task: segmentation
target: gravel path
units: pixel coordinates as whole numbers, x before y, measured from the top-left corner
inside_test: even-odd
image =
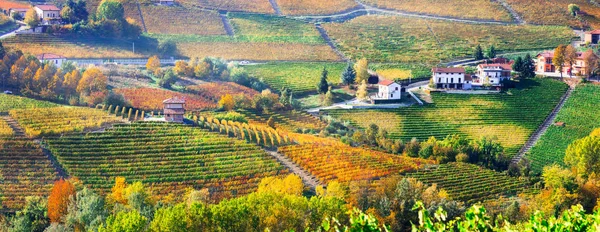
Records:
[[[511,160],[511,163],[515,164],[519,163],[526,153],[528,153],[530,150],[537,142],[541,137],[554,122],[559,111],[561,110],[565,103],[571,95],[575,88],[570,87],[568,91],[563,95],[559,103],[550,114],[543,123],[534,133],[520,150],[516,156]]]
[[[269,154],[274,157],[282,164],[295,174],[299,176],[303,181],[305,185],[309,187],[312,191],[315,191],[315,188],[319,185],[324,186],[317,178],[311,175],[311,174],[295,164],[294,162],[284,155],[275,151],[270,150],[266,150],[268,154]]]
[[[510,13],[517,24],[521,24],[522,25],[526,23],[518,13],[504,0],[495,0],[498,2]]]
[[[276,1],[277,0],[269,0],[270,3],[274,10],[276,15],[282,15],[282,14],[281,10]]]
[[[230,22],[229,18],[227,16],[227,12],[221,12],[220,10],[219,14],[221,18],[223,24],[226,32],[228,36],[233,37],[235,34],[233,28],[233,27]]]
[[[339,50],[336,45],[331,39],[324,28],[320,25],[322,24],[316,24],[315,26],[316,28],[319,32],[321,36],[326,42],[334,51],[340,58],[342,60],[348,62],[349,60],[344,54],[344,53]]]

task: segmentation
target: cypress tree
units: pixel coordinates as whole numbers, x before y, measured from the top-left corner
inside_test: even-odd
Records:
[[[514,60],[516,61],[514,62],[512,67],[515,72],[517,72],[521,73],[522,76],[523,68],[522,70],[523,66],[523,59],[520,57],[516,57],[518,58]]]
[[[341,81],[343,84],[348,86],[355,83],[356,77],[356,72],[352,64],[349,63],[345,70],[342,74],[341,79]]]
[[[535,64],[530,54],[525,55],[525,59],[523,61],[522,73],[525,78],[531,78],[535,77]]]
[[[495,45],[491,45],[489,49],[488,50],[487,54],[488,58],[493,59],[491,58],[496,58],[496,53],[497,53],[494,46]]]
[[[327,81],[327,78],[328,72],[324,67],[323,69],[321,79],[317,87],[317,91],[319,94],[323,94],[327,93],[328,89],[329,89],[329,85]]]
[[[477,45],[477,46],[474,53],[474,59],[476,60],[480,60],[484,59],[484,56],[483,51],[480,45]]]

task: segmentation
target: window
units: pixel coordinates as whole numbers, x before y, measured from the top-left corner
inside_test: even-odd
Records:
[[[454,80],[452,77],[450,83],[453,83],[453,79]]]
[[[391,94],[391,98],[395,97],[393,96],[395,95]]]
[[[395,89],[397,92],[398,88],[398,87],[396,87]]]
[[[438,78],[438,82],[441,82],[441,78]]]
[[[458,83],[462,82],[461,81],[461,78],[458,78]]]

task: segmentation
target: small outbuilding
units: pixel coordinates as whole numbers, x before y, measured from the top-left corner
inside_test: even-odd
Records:
[[[172,122],[183,123],[185,111],[185,98],[174,97],[163,101],[164,107],[164,111],[165,121],[170,122]]]
[[[67,61],[66,57],[60,55],[48,53],[44,53],[37,56],[38,60],[42,63],[46,62],[54,64],[57,68],[58,67],[62,66],[63,63]]]
[[[600,40],[600,30],[595,30],[591,31],[585,32],[584,39],[585,42],[591,44],[598,44]]]
[[[379,80],[381,81],[377,84],[379,85],[379,90],[377,94],[373,97],[372,96],[373,102],[375,104],[397,103],[401,101],[401,97],[402,93],[401,85],[393,81],[389,80]]]

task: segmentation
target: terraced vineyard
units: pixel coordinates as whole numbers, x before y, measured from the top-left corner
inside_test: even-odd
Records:
[[[115,89],[114,92],[121,94],[125,97],[125,99],[131,103],[133,107],[144,110],[151,111],[161,110],[164,108],[163,101],[170,98],[176,97],[185,98],[186,102],[185,106],[186,110],[190,110],[213,109],[217,107],[216,102],[206,98],[197,95],[180,93],[163,89],[149,88],[131,88],[127,89]]]
[[[0,118],[0,139],[5,137],[9,137],[13,136],[14,132],[7,122],[7,121],[3,120],[5,119]]]
[[[474,46],[479,44],[485,48],[493,44],[498,51],[516,51],[553,48],[560,44],[569,44],[574,34],[568,27],[547,26],[515,25],[509,26],[474,24],[466,24],[437,20],[430,20],[411,18],[384,16],[362,16],[344,23],[332,23],[323,25],[340,49],[346,56],[354,59],[359,58],[366,58],[372,62],[430,63],[434,64],[452,59],[472,56]],[[541,37],[541,33],[547,35]]]
[[[51,107],[53,108],[21,109],[13,110],[9,111],[9,115],[17,121],[23,128],[27,136],[32,138],[41,136],[58,135],[74,132],[81,132],[85,130],[97,129],[108,124],[123,122],[121,118],[111,115],[106,112],[96,109],[76,107]]]
[[[219,101],[221,97],[227,94],[234,95],[243,95],[249,98],[251,98],[260,93],[255,90],[232,82],[220,82],[218,83],[212,82],[210,83],[186,87],[186,90],[199,95],[203,97],[211,100],[215,102],[215,103]]]
[[[370,110],[366,111],[348,110],[334,110],[330,111],[327,111],[327,114],[342,121],[346,122],[350,122],[350,125],[360,129],[364,129],[368,128],[371,124],[375,124],[381,129],[385,130],[389,133],[396,135],[402,133],[402,122],[403,118],[395,112],[387,110]]]
[[[533,172],[541,173],[543,167],[555,163],[563,165],[565,152],[569,144],[578,139],[588,136],[593,129],[600,127],[600,109],[596,106],[600,99],[600,86],[590,84],[578,86],[557,115],[556,122],[563,122],[565,126],[551,126],[526,156],[531,162]]]
[[[333,1],[313,0],[277,0],[277,2],[282,11],[284,15],[325,15],[337,13],[349,10],[358,6],[357,1],[349,0],[337,0]]]
[[[184,6],[188,6],[214,9],[230,11],[241,11],[259,13],[274,13],[274,11],[268,0],[181,0],[181,2]]]
[[[225,35],[226,33],[222,21],[217,12],[204,10],[192,9],[188,9],[180,7],[158,6],[153,6],[151,5],[142,7],[142,11],[147,29],[149,33],[174,34],[186,34],[209,35]]]
[[[319,130],[325,127],[326,124],[315,117],[304,112],[295,111],[294,109],[289,111],[285,111],[266,113],[259,113],[251,111],[239,111],[247,118],[250,123],[265,125],[270,117],[273,117],[275,122],[275,127],[285,129],[289,131],[294,131],[297,129],[312,129]]]
[[[527,189],[527,183],[524,181],[475,165],[462,163],[450,163],[419,170],[418,172],[407,173],[406,176],[414,178],[426,184],[437,184],[438,188],[442,188],[448,192],[449,196],[453,199],[474,203],[487,199],[493,198],[499,195],[511,194],[513,195]]]
[[[312,92],[316,91],[316,87],[320,80],[322,71],[324,66],[328,71],[328,82],[336,85],[340,83],[340,78],[341,74],[346,67],[346,63],[267,63],[269,64],[248,66],[245,69],[257,78],[262,78],[266,83],[274,89],[279,90],[284,87],[290,88],[296,93]]]
[[[48,145],[69,174],[82,180],[85,185],[104,192],[110,189],[114,183],[114,177],[123,176],[129,181],[139,181],[153,185],[160,194],[175,193],[183,193],[187,187],[193,187],[197,189],[206,188],[217,198],[253,192],[261,178],[286,174],[287,170],[257,146],[246,142],[193,127],[177,124],[155,123],[135,123],[124,125],[116,125],[102,133],[69,136],[47,140]]]
[[[371,115],[380,115],[380,120],[375,123],[385,128],[391,124],[401,122],[393,129],[388,128],[390,138],[408,141],[413,138],[424,140],[432,136],[442,139],[448,135],[457,134],[463,135],[473,139],[484,137],[496,138],[506,149],[508,155],[514,155],[551,112],[567,89],[567,85],[560,82],[548,79],[534,79],[532,80],[523,80],[516,89],[512,89],[508,94],[497,94],[481,95],[433,93],[432,97],[435,103],[424,106],[402,108],[392,111],[381,112],[374,110],[339,110],[327,111],[332,115],[340,117],[362,127],[372,122]],[[394,112],[397,116],[392,115]]]
[[[517,13],[522,16],[525,21],[529,23],[552,25],[568,25],[576,27],[580,27],[583,25],[575,17],[571,16],[568,10],[568,4],[577,4],[585,14],[582,14],[582,18],[588,22],[594,28],[600,28],[600,7],[594,5],[591,1],[581,0],[506,0]]]
[[[26,196],[38,196],[47,197],[54,182],[58,178],[56,171],[38,144],[30,140],[7,138],[0,138],[0,203],[1,201],[0,211],[13,211],[23,208]]]
[[[0,112],[8,112],[9,110],[16,109],[42,108],[49,107],[53,107],[57,106],[56,104],[44,101],[40,101],[28,98],[4,94],[0,94]]]
[[[316,29],[313,24],[309,24],[302,21],[281,17],[270,15],[236,13],[230,13],[231,21],[235,31],[237,39],[252,42],[279,42],[315,44],[324,44],[325,42]]]
[[[352,147],[342,144],[333,144],[307,143],[307,144],[279,147],[279,151],[291,159],[295,163],[315,176],[324,183],[334,180],[345,182],[359,180],[368,180],[402,172],[417,170],[427,164],[433,164],[435,161],[412,158],[404,156],[398,156],[375,151]]]
[[[367,4],[383,8],[392,9],[408,12],[433,15],[455,17],[455,18],[478,19],[501,21],[510,21],[512,20],[511,16],[498,1],[476,0],[362,0]]]

